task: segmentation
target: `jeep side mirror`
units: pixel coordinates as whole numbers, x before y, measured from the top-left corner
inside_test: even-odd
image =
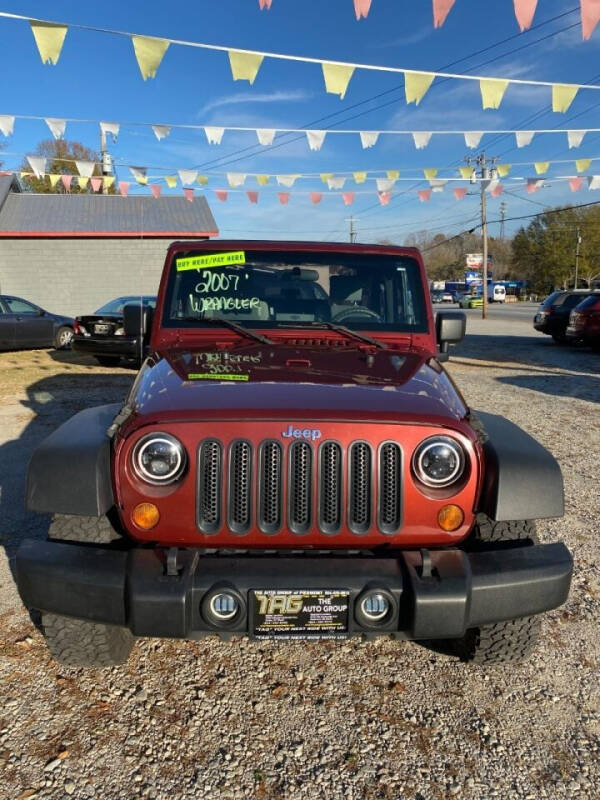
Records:
[[[148,341],[152,325],[153,313],[153,309],[148,306],[140,304],[129,304],[124,306],[123,310],[124,330],[127,337],[142,337],[145,345]]]
[[[463,340],[466,332],[466,315],[462,312],[439,312],[436,316],[436,337],[439,347],[438,361],[447,361],[449,357],[449,345],[458,343]]]

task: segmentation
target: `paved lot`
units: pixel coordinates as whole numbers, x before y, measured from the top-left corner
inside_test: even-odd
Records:
[[[544,639],[534,659],[521,667],[482,671],[416,644],[397,644],[390,641],[298,644],[140,641],[126,667],[101,672],[61,669],[54,664],[16,594],[7,559],[0,557],[0,683],[4,700],[0,714],[0,798],[85,798],[344,798],[428,800],[432,798],[597,798],[600,775],[600,633],[600,547],[598,543],[600,419],[600,358],[586,351],[562,349],[532,330],[529,319],[491,319],[483,323],[471,312],[468,338],[454,353],[449,369],[472,406],[508,416],[546,444],[560,460],[566,480],[566,519],[539,524],[542,541],[563,538],[576,554],[576,577],[568,605],[546,616]],[[121,399],[134,374],[128,370],[102,370],[70,354],[0,354],[0,534],[9,557],[23,535],[43,537],[48,520],[23,512],[25,464],[34,446],[61,421],[85,406]]]

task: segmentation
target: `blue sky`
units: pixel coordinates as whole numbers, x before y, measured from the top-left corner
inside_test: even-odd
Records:
[[[0,19],[3,55],[0,113],[144,122],[296,128],[462,130],[600,127],[600,93],[581,90],[566,115],[552,113],[549,88],[510,86],[499,111],[482,111],[477,82],[437,80],[419,107],[405,105],[401,75],[356,71],[344,100],[325,93],[319,65],[265,60],[253,86],[232,79],[226,54],[171,46],[154,80],[142,81],[129,40],[88,31],[70,30],[57,66],[43,66],[27,23]],[[34,1],[1,0],[0,10],[36,17],[231,46],[330,59],[420,69],[452,71],[563,82],[600,83],[600,25],[590,41],[582,43],[577,0],[542,0],[530,31],[520,35],[510,0],[457,0],[442,30],[433,30],[430,0],[373,0],[368,20],[355,21],[352,0],[273,0],[271,11],[259,11],[257,0],[186,0],[83,3],[74,0]],[[420,204],[416,191],[427,187],[419,170],[425,167],[440,167],[440,177],[456,177],[455,167],[477,151],[467,151],[462,136],[433,137],[427,149],[416,151],[410,137],[381,137],[376,146],[363,151],[358,136],[328,136],[320,152],[310,152],[305,137],[276,137],[274,148],[258,147],[254,133],[227,132],[220,146],[208,146],[203,131],[176,131],[159,143],[150,129],[123,125],[117,144],[111,146],[119,179],[131,180],[126,164],[148,165],[151,177],[184,168],[197,168],[211,176],[206,195],[224,237],[347,239],[349,213],[356,217],[360,241],[403,241],[409,233],[425,229],[452,234],[469,226],[478,215],[479,198],[474,195],[456,202],[450,188]],[[217,202],[212,188],[228,188],[224,172],[280,174],[359,171],[397,169],[412,181],[397,183],[390,206],[379,206],[373,180],[358,187],[348,180],[345,190],[358,192],[350,209],[317,178],[297,181],[288,206],[279,205],[276,182],[261,190],[258,206],[250,205],[244,192],[230,192],[228,203]],[[600,134],[588,134],[579,148],[568,151],[565,135],[538,135],[530,146],[516,150],[514,136],[483,137],[486,153],[508,163],[565,159],[567,163],[552,166],[547,176],[576,175],[573,159],[600,157]],[[543,206],[597,200],[586,188],[572,195],[567,182],[553,182],[529,198],[519,182],[505,182],[508,193],[490,200],[490,219],[497,219],[500,201],[506,201],[509,217],[541,211]],[[49,133],[43,121],[18,121],[1,155],[6,167],[13,168]],[[66,135],[97,149],[99,142],[98,125],[70,123]],[[511,176],[534,176],[533,166],[514,166]],[[314,207],[305,193],[323,190],[323,202]],[[250,177],[244,189],[259,189]],[[600,173],[600,160],[591,171]]]

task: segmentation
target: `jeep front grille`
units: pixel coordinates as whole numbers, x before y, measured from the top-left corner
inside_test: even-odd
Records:
[[[356,535],[367,534],[375,525],[382,534],[391,535],[400,530],[402,518],[402,454],[399,444],[385,441],[377,450],[365,441],[353,442],[347,451],[336,441],[326,441],[318,446],[303,440],[294,441],[287,447],[275,440],[264,440],[256,447],[247,440],[238,439],[225,446],[214,439],[207,439],[200,443],[198,458],[197,505],[198,528],[205,534],[215,534],[221,529],[225,521],[230,531],[245,536],[255,525],[262,533],[276,535],[285,525],[295,534],[306,534],[316,525],[322,533],[334,536],[346,525]]]

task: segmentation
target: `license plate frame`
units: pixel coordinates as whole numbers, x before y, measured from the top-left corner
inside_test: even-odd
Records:
[[[317,639],[348,638],[348,631],[350,600],[350,591],[345,588],[323,589],[306,588],[302,589],[252,589],[250,595],[251,636],[258,639]]]
[[[98,323],[94,325],[94,333],[102,335],[103,334],[108,334],[110,330],[110,325],[106,323]]]

